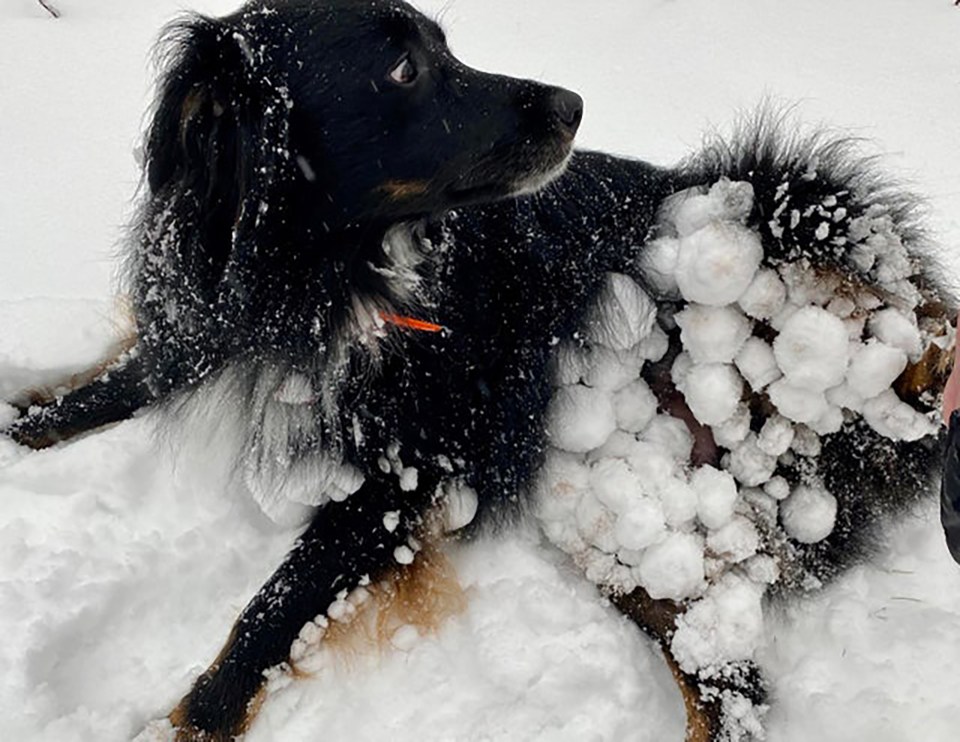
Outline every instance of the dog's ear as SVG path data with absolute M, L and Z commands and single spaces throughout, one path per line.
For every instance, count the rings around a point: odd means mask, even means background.
M 257 39 L 258 29 L 235 18 L 215 19 L 192 15 L 168 29 L 161 43 L 167 72 L 163 75 L 145 148 L 147 181 L 152 197 L 191 201 L 200 234 L 192 240 L 201 254 L 196 257 L 215 263 L 227 281 L 238 280 L 229 273 L 245 265 L 256 238 L 253 231 L 263 228 L 267 210 L 280 211 L 282 199 L 276 192 L 292 174 L 289 135 L 290 98 L 274 48 Z

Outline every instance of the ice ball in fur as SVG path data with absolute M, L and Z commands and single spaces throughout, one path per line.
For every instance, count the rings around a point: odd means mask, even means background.
M 778 364 L 788 381 L 791 387 L 819 392 L 841 383 L 844 379 L 849 358 L 849 340 L 846 326 L 843 321 L 824 309 L 814 306 L 807 306 L 795 312 L 787 319 L 773 345 L 774 353 Z
M 838 504 L 836 498 L 821 486 L 800 485 L 780 505 L 780 519 L 788 535 L 799 543 L 812 544 L 820 542 L 832 533 L 835 524 Z
M 762 245 L 756 232 L 736 224 L 714 222 L 681 239 L 678 254 L 676 278 L 679 289 L 686 300 L 713 306 L 721 306 L 737 301 L 750 285 L 760 265 L 763 255 Z

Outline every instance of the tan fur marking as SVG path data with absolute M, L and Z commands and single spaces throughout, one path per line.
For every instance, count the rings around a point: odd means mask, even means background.
M 655 600 L 641 587 L 628 594 L 616 594 L 610 596 L 612 602 L 622 613 L 634 621 L 649 636 L 658 642 L 683 698 L 686 714 L 686 742 L 713 742 L 716 733 L 719 729 L 719 708 L 716 703 L 704 701 L 700 693 L 699 684 L 696 678 L 683 672 L 670 652 L 670 640 L 674 632 L 677 618 L 686 611 L 682 604 L 669 600 Z
M 708 708 L 703 703 L 695 680 L 683 672 L 668 650 L 664 650 L 663 655 L 681 692 L 686 712 L 686 731 L 685 738 L 686 742 L 713 742 L 716 723 Z
M 416 180 L 409 181 L 395 180 L 391 180 L 381 185 L 378 189 L 387 195 L 388 199 L 398 201 L 422 195 L 427 191 L 429 186 L 426 181 Z
M 180 123 L 180 140 L 181 146 L 186 146 L 187 130 L 191 122 L 197 115 L 205 103 L 208 97 L 207 89 L 202 86 L 195 86 L 186 96 L 182 105 Z
M 323 647 L 334 652 L 343 660 L 371 650 L 388 651 L 395 632 L 403 626 L 413 626 L 422 634 L 435 633 L 447 619 L 462 612 L 466 606 L 466 598 L 453 568 L 438 547 L 427 543 L 417 555 L 413 565 L 393 568 L 377 582 L 366 588 L 372 597 L 359 608 L 357 615 L 349 622 L 331 621 L 321 642 Z

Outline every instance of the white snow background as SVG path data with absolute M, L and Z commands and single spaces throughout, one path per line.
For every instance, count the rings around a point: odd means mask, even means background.
M 149 415 L 44 453 L 29 453 L 0 442 L 0 740 L 128 740 L 150 719 L 165 714 L 218 651 L 237 613 L 278 562 L 295 537 L 225 490 L 214 447 L 176 458 L 154 446 Z M 424 0 L 419 7 L 442 16 L 455 52 L 469 64 L 494 71 L 543 79 L 575 89 L 587 100 L 579 144 L 668 164 L 694 150 L 710 125 L 721 128 L 766 95 L 798 103 L 797 115 L 809 123 L 825 122 L 874 141 L 887 169 L 908 179 L 930 202 L 929 224 L 946 250 L 960 251 L 960 54 L 960 10 L 948 0 L 530 0 Z M 469 596 L 469 608 L 439 631 L 394 651 L 332 664 L 270 697 L 248 740 L 305 739 L 431 741 L 543 740 L 680 742 L 683 726 L 681 701 L 657 650 L 528 528 L 457 550 L 453 557 Z M 0 24 L 0 395 L 90 365 L 112 339 L 115 256 L 139 178 L 133 155 L 153 84 L 148 52 L 161 24 L 185 6 L 216 14 L 234 9 L 233 1 L 58 0 L 64 18 L 52 20 L 34 0 L 2 0 Z M 760 659 L 774 686 L 769 738 L 777 742 L 946 742 L 960 738 L 956 679 L 960 662 L 960 571 L 946 554 L 932 501 L 921 513 L 891 529 L 887 546 L 874 563 L 853 570 L 819 596 L 769 619 Z

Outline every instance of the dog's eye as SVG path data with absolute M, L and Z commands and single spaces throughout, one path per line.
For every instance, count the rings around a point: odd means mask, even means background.
M 388 75 L 389 80 L 399 85 L 409 85 L 417 78 L 418 72 L 416 67 L 407 55 L 404 55 L 394 66 L 390 71 Z

